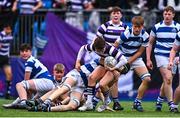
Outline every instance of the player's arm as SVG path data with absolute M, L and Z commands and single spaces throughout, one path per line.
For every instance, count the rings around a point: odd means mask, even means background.
M 42 4 L 43 5 L 41 0 L 39 0 L 37 4 L 33 9 L 33 12 L 37 11 L 41 6 L 42 8 Z
M 145 47 L 143 46 L 141 46 L 138 50 L 133 56 L 128 59 L 128 63 L 131 64 L 138 58 L 140 57 L 145 50 Z
M 168 68 L 171 69 L 173 65 L 173 61 L 176 55 L 178 48 L 179 47 L 175 44 L 174 44 L 170 52 L 169 61 L 169 63 Z
M 26 71 L 24 76 L 24 80 L 29 80 L 30 78 L 31 72 L 30 71 Z
M 12 7 L 12 11 L 15 12 L 17 9 L 18 0 L 15 0 Z
M 153 67 L 151 59 L 151 54 L 153 46 L 154 40 L 155 42 L 155 37 L 151 35 L 150 34 L 148 46 L 146 49 L 146 54 L 147 66 L 149 69 L 153 69 Z
M 83 56 L 86 52 L 87 51 L 92 51 L 92 44 L 86 44 L 88 45 L 83 45 L 80 49 L 77 56 L 75 67 L 77 70 L 80 70 L 81 62 L 81 60 Z

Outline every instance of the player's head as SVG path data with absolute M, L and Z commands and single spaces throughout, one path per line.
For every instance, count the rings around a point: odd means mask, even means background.
M 10 24 L 7 23 L 5 24 L 4 25 L 3 31 L 4 30 L 6 34 L 11 34 L 12 30 Z
M 93 47 L 97 53 L 104 53 L 105 49 L 105 45 L 106 45 L 105 41 L 102 37 L 98 37 L 94 40 L 93 45 Z
M 132 22 L 133 34 L 135 35 L 139 35 L 144 26 L 144 20 L 142 16 L 136 16 L 132 18 Z
M 121 17 L 122 19 L 122 12 L 120 8 L 116 6 L 117 7 L 113 7 L 110 12 L 110 17 L 113 23 L 115 24 L 119 24 L 120 22 Z
M 58 63 L 54 65 L 53 70 L 53 74 L 56 80 L 57 81 L 61 81 L 61 80 L 64 75 L 65 71 L 65 67 L 62 63 Z
M 21 58 L 25 59 L 26 60 L 31 56 L 32 52 L 31 50 L 32 50 L 31 46 L 28 44 L 22 44 L 20 47 L 20 54 Z
M 163 16 L 165 24 L 170 25 L 173 20 L 173 19 L 175 15 L 175 11 L 173 7 L 172 6 L 168 6 L 164 8 L 163 12 Z

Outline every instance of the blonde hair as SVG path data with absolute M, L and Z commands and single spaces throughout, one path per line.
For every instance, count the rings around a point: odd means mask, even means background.
M 144 25 L 144 18 L 141 16 L 136 16 L 132 18 L 132 23 L 133 25 L 142 26 Z
M 55 63 L 53 70 L 54 68 L 54 70 L 59 72 L 60 71 L 64 71 L 65 70 L 65 66 L 61 63 L 57 63 L 56 65 Z

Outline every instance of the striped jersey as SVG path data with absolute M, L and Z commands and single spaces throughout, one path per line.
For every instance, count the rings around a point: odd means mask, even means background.
M 94 60 L 91 62 L 83 65 L 79 68 L 81 69 L 79 73 L 80 73 L 81 77 L 82 78 L 85 85 L 87 86 L 88 82 L 88 77 L 99 64 L 100 66 L 99 60 L 97 59 L 95 60 Z
M 0 0 L 0 6 L 2 6 L 2 8 L 10 8 L 12 4 L 11 1 L 12 0 Z
M 87 44 L 81 47 L 80 52 L 79 51 L 77 59 L 81 59 L 82 55 L 86 52 L 84 51 L 90 51 L 90 52 L 94 51 L 95 53 L 101 57 L 106 58 L 104 57 L 111 56 L 113 57 L 117 60 L 118 64 L 116 66 L 116 68 L 118 68 L 125 64 L 126 62 L 127 64 L 127 61 L 123 54 L 118 49 L 113 46 L 110 46 L 112 45 L 106 43 L 105 49 L 103 53 L 100 53 L 96 52 L 93 46 L 93 42 L 92 44 Z
M 174 43 L 176 43 L 174 44 L 180 47 L 180 31 L 179 31 L 176 37 L 176 39 Z M 179 47 L 179 49 L 180 49 L 180 48 Z
M 90 2 L 92 1 L 90 0 L 69 0 L 69 7 L 70 11 L 79 11 L 84 9 L 84 6 Z
M 129 29 L 127 30 L 123 33 L 122 34 L 117 40 L 118 41 L 120 45 L 119 46 L 120 49 L 126 57 L 129 57 L 134 55 L 138 50 L 141 46 L 146 47 L 148 46 L 148 42 L 149 34 L 144 30 L 141 31 L 139 35 L 137 35 L 137 36 L 133 34 L 133 29 Z
M 37 5 L 37 3 L 40 1 L 42 0 L 17 0 L 20 6 L 20 13 L 25 14 L 32 14 L 35 13 L 31 10 Z
M 54 79 L 52 75 L 50 75 L 50 74 L 46 67 L 37 59 L 32 56 L 30 56 L 30 58 L 26 61 L 25 66 L 25 72 L 31 72 L 30 80 L 31 79 L 35 79 L 42 78 L 40 79 L 44 78 L 49 79 L 53 81 L 54 81 Z
M 98 29 L 97 34 L 97 36 L 103 37 L 105 40 L 106 41 L 109 43 L 114 43 L 121 34 L 123 32 L 127 29 L 128 29 L 128 26 L 121 22 L 119 23 L 121 24 L 116 25 L 112 23 L 112 20 L 107 22 L 106 23 L 101 25 Z
M 156 39 L 156 43 L 154 53 L 155 51 L 155 55 L 159 55 L 167 57 L 169 57 L 169 54 L 171 49 L 173 45 L 173 43 L 176 37 L 177 32 L 180 30 L 180 24 L 174 21 L 173 21 L 171 25 L 166 25 L 163 21 L 159 23 L 154 26 L 151 31 L 150 35 L 155 37 Z
M 9 56 L 10 50 L 10 43 L 13 39 L 12 35 L 11 34 L 7 35 L 3 30 L 1 33 L 0 31 L 0 55 L 5 56 Z

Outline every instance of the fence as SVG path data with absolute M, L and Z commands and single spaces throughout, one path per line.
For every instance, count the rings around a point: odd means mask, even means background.
M 33 40 L 35 33 L 44 33 L 45 29 L 45 26 L 43 26 L 43 21 L 44 23 L 45 17 L 47 12 L 53 12 L 63 19 L 65 19 L 65 15 L 66 11 L 65 10 L 55 9 L 40 9 L 38 12 L 32 15 L 25 15 L 17 14 L 19 15 L 14 15 L 15 19 L 13 27 L 13 32 L 14 38 L 13 42 L 11 46 L 11 55 L 17 55 L 19 52 L 19 48 L 22 43 L 30 43 L 31 45 L 33 44 Z M 160 11 L 153 11 L 149 12 L 144 12 L 140 14 L 145 18 L 145 25 L 147 30 L 150 31 L 152 25 L 153 26 L 157 21 L 158 23 L 161 19 L 162 21 L 162 12 Z M 131 19 L 134 15 L 131 10 L 123 10 L 123 16 L 122 21 L 130 25 Z M 109 12 L 105 9 L 96 9 L 100 14 L 100 19 L 101 23 L 103 23 L 109 20 Z M 92 11 L 83 11 L 84 16 L 84 21 L 86 21 L 87 22 L 89 18 Z M 179 11 L 176 15 L 175 19 L 176 21 L 180 21 L 180 13 Z M 5 17 L 3 15 L 5 14 L 0 14 L 0 18 L 1 18 Z

